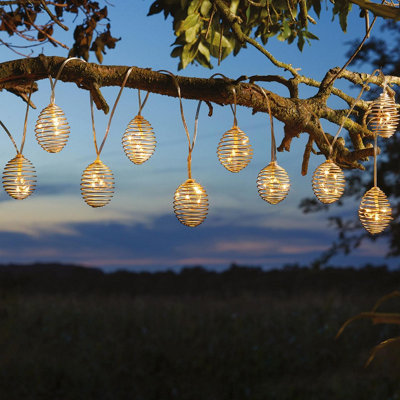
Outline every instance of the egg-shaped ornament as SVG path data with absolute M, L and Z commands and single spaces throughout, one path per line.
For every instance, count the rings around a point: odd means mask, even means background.
M 229 171 L 235 173 L 239 172 L 247 166 L 251 160 L 253 155 L 253 150 L 248 137 L 242 130 L 235 125 L 223 135 L 218 145 L 217 152 L 220 163 Z
M 290 180 L 286 170 L 279 166 L 276 161 L 272 161 L 270 164 L 261 170 L 258 176 L 257 181 L 257 185 L 259 194 L 261 198 L 271 204 L 276 204 L 280 202 L 285 199 L 290 189 Z
M 382 137 L 387 138 L 391 137 L 396 131 L 399 123 L 399 115 L 394 98 L 389 95 L 385 90 L 377 99 L 372 102 L 367 112 L 367 116 L 368 124 L 369 129 Z
M 377 234 L 382 232 L 389 224 L 392 219 L 392 212 L 390 204 L 384 192 L 379 187 L 375 186 L 366 192 L 361 201 L 358 212 L 361 223 L 368 232 L 372 234 Z
M 124 151 L 129 160 L 136 164 L 141 164 L 148 160 L 154 153 L 156 145 L 156 138 L 153 129 L 148 121 L 140 115 L 136 115 L 129 123 L 122 137 L 122 143 Z
M 207 193 L 203 187 L 193 179 L 188 179 L 178 187 L 174 195 L 174 203 L 173 201 L 175 215 L 181 223 L 189 227 L 195 227 L 201 224 L 205 219 L 208 213 L 208 208 L 209 206 Z
M 114 192 L 114 177 L 112 171 L 98 158 L 83 171 L 81 181 L 81 193 L 84 200 L 90 206 L 95 208 L 107 205 L 112 199 Z
M 338 200 L 343 194 L 345 186 L 345 179 L 344 174 L 341 168 L 335 164 L 332 160 L 329 159 L 316 168 L 312 180 L 312 187 L 315 194 L 319 201 L 323 203 L 328 204 L 332 203 Z
M 29 160 L 19 153 L 19 154 L 7 163 L 4 169 L 2 179 L 3 177 L 3 187 L 8 194 L 15 199 L 22 200 L 26 198 L 32 194 L 36 187 L 36 172 L 34 166 Z
M 35 135 L 38 143 L 44 150 L 50 153 L 58 153 L 64 148 L 69 138 L 70 128 L 64 113 L 60 107 L 53 103 L 51 103 L 41 111 L 35 126 Z

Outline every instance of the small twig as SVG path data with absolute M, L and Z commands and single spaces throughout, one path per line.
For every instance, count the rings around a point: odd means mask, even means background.
M 314 141 L 313 137 L 310 135 L 304 151 L 303 160 L 302 164 L 301 173 L 303 176 L 307 175 L 309 162 L 310 159 L 310 155 L 313 149 L 313 145 Z
M 50 10 L 47 6 L 46 2 L 44 0 L 40 0 L 40 2 L 42 6 L 52 20 L 63 29 L 66 31 L 70 30 L 69 29 L 67 26 L 60 22 L 60 21 Z

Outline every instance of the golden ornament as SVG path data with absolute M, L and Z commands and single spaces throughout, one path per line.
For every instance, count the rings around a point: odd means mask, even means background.
M 314 173 L 312 180 L 312 184 L 313 190 L 315 194 L 319 201 L 323 203 L 328 204 L 332 203 L 338 200 L 342 195 L 344 191 L 345 185 L 345 179 L 344 174 L 340 167 L 335 164 L 332 160 L 328 159 L 317 168 Z
M 392 219 L 392 211 L 388 200 L 384 192 L 379 187 L 375 186 L 366 192 L 362 199 L 358 212 L 360 220 L 365 229 L 372 234 L 377 234 L 383 231 L 389 224 Z
M 102 207 L 109 203 L 114 193 L 114 179 L 112 171 L 98 158 L 83 171 L 81 181 L 81 193 L 85 202 L 92 207 Z
M 202 223 L 206 217 L 208 212 L 208 206 L 209 206 L 207 193 L 203 187 L 193 179 L 188 179 L 178 187 L 174 195 L 174 203 L 173 201 L 175 215 L 181 223 L 189 227 L 195 227 Z
M 62 150 L 68 141 L 70 130 L 67 120 L 61 108 L 53 103 L 51 103 L 42 110 L 37 120 L 35 128 L 36 138 L 40 146 L 46 151 L 50 153 L 57 153 Z
M 259 174 L 257 180 L 257 185 L 259 194 L 261 198 L 271 204 L 276 204 L 280 202 L 285 199 L 290 189 L 290 182 L 289 177 L 287 173 L 283 168 L 278 165 L 276 161 L 271 161 L 269 165 L 262 169 Z
M 136 164 L 141 164 L 148 160 L 154 153 L 156 145 L 156 141 L 155 134 L 149 122 L 139 114 L 129 122 L 128 126 L 122 138 L 122 142 L 125 153 L 130 160 L 131 161 Z
M 397 109 L 396 104 L 393 97 L 389 96 L 385 90 L 378 98 L 372 102 L 366 114 L 368 119 L 368 125 L 370 130 L 379 135 L 385 138 L 391 137 L 396 131 L 399 121 L 399 115 Z
M 35 169 L 31 162 L 20 153 L 7 163 L 3 172 L 3 187 L 8 194 L 15 199 L 22 200 L 32 194 L 36 187 L 36 174 Z
M 253 155 L 253 150 L 248 137 L 241 129 L 234 125 L 231 129 L 224 133 L 219 143 L 217 151 L 219 160 L 224 167 L 231 172 L 236 173 L 240 171 L 248 165 Z

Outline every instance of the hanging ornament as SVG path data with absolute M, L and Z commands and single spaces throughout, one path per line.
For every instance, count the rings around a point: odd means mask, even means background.
M 394 98 L 387 93 L 386 83 L 380 96 L 370 104 L 369 108 L 366 114 L 368 121 L 368 125 L 370 130 L 381 137 L 388 138 L 392 136 L 396 132 L 399 121 L 399 116 Z
M 63 69 L 69 61 L 74 60 L 85 61 L 75 57 L 71 57 L 63 62 L 57 74 L 54 85 L 51 76 L 49 76 L 51 88 L 51 93 L 50 104 L 42 110 L 37 120 L 35 128 L 35 135 L 38 143 L 44 150 L 50 153 L 58 153 L 64 148 L 69 138 L 70 128 L 64 113 L 60 107 L 55 104 L 55 87 Z
M 253 149 L 246 134 L 237 126 L 236 111 L 236 91 L 233 87 L 234 101 L 234 106 L 233 110 L 234 120 L 233 126 L 229 131 L 225 132 L 220 141 L 217 150 L 218 157 L 221 164 L 229 171 L 235 173 L 239 172 L 247 166 L 251 160 L 253 155 Z
M 183 224 L 190 227 L 194 227 L 202 223 L 206 217 L 208 212 L 208 199 L 207 194 L 203 187 L 193 179 L 188 179 L 179 186 L 174 195 L 174 211 L 179 221 Z
M 289 177 L 287 173 L 283 168 L 278 165 L 276 161 L 271 161 L 269 165 L 262 169 L 259 174 L 257 180 L 257 185 L 259 194 L 261 198 L 271 204 L 276 204 L 280 202 L 285 199 L 289 191 L 290 187 L 290 182 Z
M 366 192 L 362 199 L 358 212 L 360 220 L 365 229 L 372 234 L 377 234 L 383 231 L 389 224 L 392 219 L 392 211 L 386 195 L 377 185 L 377 134 L 375 134 L 374 139 L 374 186 Z
M 158 72 L 161 72 L 169 74 L 173 80 L 177 90 L 180 106 L 181 117 L 188 142 L 188 154 L 187 163 L 188 179 L 179 186 L 175 192 L 173 204 L 175 214 L 178 220 L 184 225 L 191 227 L 195 227 L 201 224 L 205 219 L 208 213 L 209 202 L 207 194 L 204 188 L 192 178 L 191 168 L 192 154 L 197 136 L 199 111 L 200 112 L 201 101 L 199 101 L 196 112 L 193 138 L 191 141 L 189 132 L 184 115 L 180 87 L 174 74 L 168 71 L 162 70 Z
M 114 192 L 114 179 L 113 174 L 110 168 L 100 160 L 100 155 L 108 136 L 113 116 L 120 97 L 130 74 L 133 68 L 130 68 L 127 72 L 111 112 L 110 116 L 104 137 L 100 146 L 98 148 L 94 121 L 93 100 L 91 93 L 90 96 L 90 103 L 92 126 L 95 149 L 97 155 L 96 160 L 87 167 L 82 174 L 81 183 L 81 194 L 85 202 L 90 206 L 95 208 L 104 206 L 108 204 L 113 196 Z
M 273 119 L 269 99 L 264 90 L 261 88 L 262 93 L 266 99 L 270 119 L 271 129 L 271 162 L 259 172 L 257 179 L 258 192 L 261 198 L 271 204 L 276 204 L 285 199 L 290 189 L 290 180 L 286 170 L 277 164 L 276 153 L 276 145 L 274 132 Z
M 25 142 L 28 116 L 33 83 L 31 84 L 29 96 L 28 98 L 24 124 L 22 142 L 19 150 L 13 137 L 4 124 L 0 120 L 0 124 L 8 135 L 17 153 L 17 155 L 7 163 L 4 169 L 2 178 L 4 190 L 13 198 L 19 200 L 23 200 L 32 194 L 36 187 L 36 173 L 33 164 L 26 158 L 22 154 Z
M 155 134 L 150 124 L 146 119 L 142 117 L 141 112 L 149 96 L 149 92 L 147 93 L 143 104 L 141 101 L 140 90 L 138 90 L 139 104 L 139 109 L 138 113 L 129 123 L 122 138 L 122 143 L 125 153 L 129 160 L 136 164 L 141 164 L 148 160 L 154 153 L 156 145 L 156 141 Z
M 328 159 L 317 168 L 314 173 L 312 180 L 312 186 L 315 194 L 319 201 L 323 203 L 328 204 L 332 203 L 338 200 L 342 195 L 344 191 L 345 185 L 345 179 L 343 171 L 330 159 Z
M 377 234 L 383 231 L 389 224 L 392 219 L 392 211 L 388 200 L 384 192 L 378 187 L 375 186 L 366 192 L 362 199 L 358 212 L 361 223 L 368 232 L 372 234 Z
M 3 187 L 8 194 L 15 199 L 22 200 L 32 194 L 36 186 L 36 173 L 33 164 L 21 154 L 16 154 L 18 155 L 8 162 L 5 167 L 3 173 Z
M 89 205 L 95 208 L 107 205 L 112 199 L 114 192 L 114 179 L 112 171 L 98 158 L 83 171 L 81 182 L 81 191 L 84 201 Z

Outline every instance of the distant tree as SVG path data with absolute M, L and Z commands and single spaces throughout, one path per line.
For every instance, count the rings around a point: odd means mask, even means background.
M 378 158 L 378 181 L 381 188 L 390 199 L 393 215 L 393 220 L 389 227 L 378 237 L 386 237 L 389 244 L 388 257 L 396 257 L 400 255 L 400 226 L 399 222 L 400 210 L 400 188 L 399 184 L 400 168 L 400 141 L 399 136 L 395 134 L 388 140 L 380 140 L 379 145 L 382 153 Z M 382 34 L 378 37 L 372 37 L 363 47 L 355 59 L 354 64 L 361 66 L 369 65 L 370 69 L 383 68 L 385 74 L 400 76 L 400 56 L 397 50 L 397 44 L 400 39 L 400 32 L 398 28 L 398 24 L 392 21 L 387 21 L 382 27 Z M 315 262 L 315 266 L 326 264 L 331 257 L 341 252 L 348 253 L 359 246 L 364 241 L 373 241 L 378 238 L 369 234 L 363 229 L 355 213 L 352 217 L 344 218 L 339 216 L 331 217 L 330 224 L 338 230 L 338 237 L 327 252 L 323 253 Z M 360 198 L 368 188 L 373 187 L 373 162 L 366 163 L 367 174 L 361 174 L 351 171 L 346 178 L 348 184 L 344 196 Z M 300 205 L 304 212 L 318 212 L 327 208 L 314 199 L 303 199 Z M 374 89 L 367 95 L 371 100 L 379 95 L 379 90 Z M 395 88 L 398 96 L 400 90 Z M 352 54 L 353 49 L 348 55 Z

